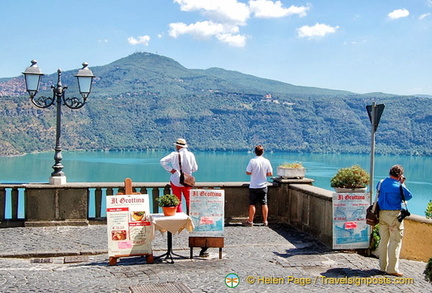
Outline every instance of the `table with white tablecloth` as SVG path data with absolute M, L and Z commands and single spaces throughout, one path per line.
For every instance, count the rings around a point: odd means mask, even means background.
M 173 263 L 173 255 L 181 256 L 173 253 L 172 246 L 172 235 L 175 234 L 180 233 L 184 230 L 187 230 L 189 232 L 193 231 L 194 227 L 193 223 L 189 216 L 182 212 L 178 212 L 173 216 L 166 216 L 162 213 L 150 215 L 150 221 L 154 224 L 154 229 L 159 231 L 163 234 L 167 231 L 167 252 L 160 256 L 156 257 L 156 259 L 166 256 L 164 259 Z

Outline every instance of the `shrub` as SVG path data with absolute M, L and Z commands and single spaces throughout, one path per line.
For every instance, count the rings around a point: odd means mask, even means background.
M 342 188 L 347 188 L 351 189 L 356 188 L 362 188 L 367 187 L 370 182 L 370 176 L 368 172 L 363 169 L 358 165 L 352 165 L 354 166 L 339 169 L 335 176 L 331 180 L 331 187 Z
M 379 223 L 378 225 L 376 225 L 372 228 L 371 239 L 370 248 L 372 251 L 377 249 L 379 245 L 380 241 L 379 227 Z
M 427 264 L 424 272 L 425 278 L 425 280 L 431 282 L 432 284 L 432 258 L 430 258 Z
M 284 168 L 304 168 L 302 164 L 302 163 L 297 162 L 293 163 L 286 163 L 286 162 L 282 164 L 277 167 Z
M 427 207 L 425 213 L 426 218 L 431 219 L 432 219 L 432 201 L 431 199 L 427 205 Z

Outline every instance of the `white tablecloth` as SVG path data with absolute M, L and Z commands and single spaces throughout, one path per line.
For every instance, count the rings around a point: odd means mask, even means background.
M 182 232 L 185 229 L 190 232 L 193 231 L 194 227 L 193 223 L 189 216 L 183 212 L 178 212 L 173 216 L 165 216 L 163 213 L 153 214 L 150 215 L 150 220 L 154 225 L 155 230 L 159 230 L 162 234 L 168 231 L 174 234 Z

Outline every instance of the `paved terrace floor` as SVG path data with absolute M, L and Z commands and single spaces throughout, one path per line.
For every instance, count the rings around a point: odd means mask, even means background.
M 381 275 L 377 272 L 378 260 L 372 257 L 365 257 L 351 252 L 332 251 L 313 238 L 288 226 L 270 224 L 270 227 L 258 226 L 253 227 L 231 226 L 225 227 L 225 247 L 223 251 L 223 259 L 218 259 L 218 248 L 209 248 L 210 256 L 206 258 L 197 257 L 200 249 L 194 248 L 194 259 L 176 259 L 173 265 L 160 260 L 152 264 L 146 264 L 144 257 L 121 258 L 116 266 L 108 266 L 106 226 L 70 227 L 14 228 L 0 229 L 0 292 L 179 292 L 321 292 L 325 291 L 340 292 L 422 292 L 432 292 L 432 284 L 424 280 L 423 272 L 427 263 L 417 261 L 401 260 L 401 270 L 404 274 L 403 278 Z M 188 233 L 185 231 L 173 237 L 174 252 L 189 257 Z M 157 232 L 153 247 L 155 256 L 162 254 L 166 247 L 166 236 Z M 231 273 L 239 275 L 239 285 L 235 288 L 230 288 L 225 284 L 226 276 Z M 370 282 L 375 284 L 366 284 L 357 282 Z

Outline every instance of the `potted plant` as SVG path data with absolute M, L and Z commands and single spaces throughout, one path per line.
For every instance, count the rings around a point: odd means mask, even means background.
M 163 212 L 165 216 L 171 216 L 175 214 L 176 212 L 177 207 L 180 203 L 180 201 L 177 197 L 176 195 L 171 194 L 167 194 L 157 198 L 160 207 L 162 207 Z
M 296 162 L 294 163 L 284 163 L 278 166 L 277 171 L 277 175 L 283 178 L 304 178 L 306 170 L 301 163 Z
M 354 166 L 339 169 L 335 176 L 331 180 L 331 185 L 335 190 L 337 192 L 349 192 L 353 193 L 358 192 L 365 192 L 367 187 L 370 182 L 370 176 L 368 172 L 363 169 L 358 165 L 352 165 Z

